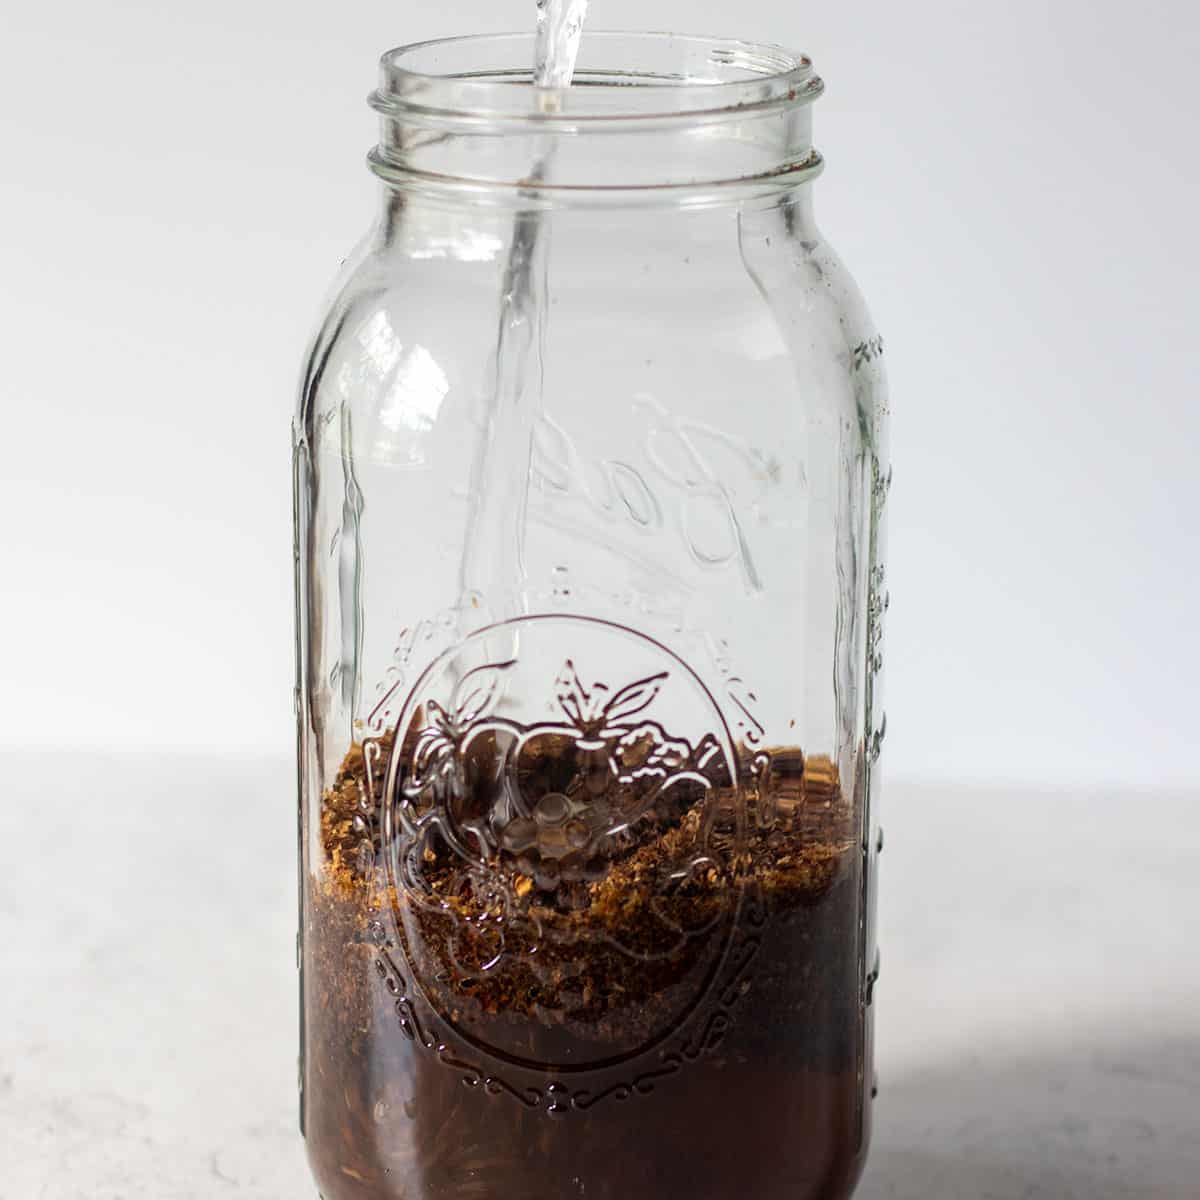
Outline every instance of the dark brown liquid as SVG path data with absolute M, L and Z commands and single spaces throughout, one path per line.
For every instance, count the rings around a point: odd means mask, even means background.
M 311 1163 L 325 1200 L 462 1200 L 473 1198 L 669 1200 L 685 1197 L 839 1200 L 850 1195 L 863 1164 L 869 1125 L 870 1015 L 863 1005 L 861 852 L 849 806 L 829 787 L 797 803 L 787 834 L 776 830 L 738 874 L 702 880 L 688 906 L 715 903 L 722 919 L 692 925 L 700 931 L 676 957 L 650 956 L 642 969 L 608 959 L 600 942 L 544 943 L 542 969 L 568 998 L 554 1006 L 531 1004 L 525 991 L 474 996 L 448 975 L 440 950 L 426 957 L 419 939 L 424 918 L 388 925 L 378 892 L 343 868 L 340 852 L 308 898 L 305 970 L 305 1129 Z M 674 929 L 682 924 L 671 899 L 653 906 Z M 636 896 L 636 884 L 623 880 L 623 894 Z

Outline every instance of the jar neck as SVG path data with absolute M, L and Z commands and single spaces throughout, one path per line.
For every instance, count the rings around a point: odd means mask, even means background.
M 375 250 L 410 252 L 415 244 L 419 257 L 442 257 L 471 262 L 495 257 L 513 236 L 514 222 L 522 210 L 519 204 L 482 206 L 470 200 L 453 199 L 436 190 L 427 193 L 408 187 L 387 184 L 380 188 L 380 209 L 370 238 Z M 627 239 L 614 244 L 613 253 L 617 255 L 649 226 L 656 226 L 655 245 L 664 245 L 671 240 L 663 234 L 663 222 L 673 214 L 730 211 L 736 214 L 740 228 L 766 231 L 767 235 L 810 241 L 821 238 L 814 216 L 813 189 L 809 181 L 748 198 L 726 197 L 707 204 L 672 205 L 660 194 L 632 193 L 643 200 L 604 208 L 584 202 L 543 203 L 540 210 L 555 224 L 559 215 L 591 222 L 591 227 Z M 694 237 L 699 225 L 693 221 L 677 236 Z
M 671 206 L 721 204 L 795 188 L 818 174 L 822 162 L 812 146 L 811 102 L 823 88 L 808 59 L 771 48 L 658 35 L 599 35 L 586 37 L 574 88 L 552 91 L 531 87 L 528 68 L 519 67 L 533 43 L 521 37 L 465 39 L 396 51 L 383 59 L 383 81 L 371 101 L 382 117 L 380 143 L 371 156 L 372 167 L 389 187 L 462 196 L 477 204 L 530 208 L 664 203 Z M 414 65 L 442 69 L 440 76 L 414 70 Z

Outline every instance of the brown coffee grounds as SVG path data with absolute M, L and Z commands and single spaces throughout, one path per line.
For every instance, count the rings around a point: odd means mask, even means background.
M 812 1158 L 781 1196 L 848 1196 L 832 1185 L 808 1192 L 800 1184 L 809 1169 L 824 1180 L 852 1180 L 862 1151 L 863 1051 L 859 1009 L 860 834 L 831 760 L 789 749 L 772 750 L 746 788 L 752 816 L 742 834 L 727 819 L 708 833 L 708 856 L 666 888 L 663 881 L 701 846 L 702 805 L 655 813 L 613 847 L 599 877 L 565 886 L 525 872 L 513 857 L 490 865 L 505 881 L 502 896 L 465 879 L 462 858 L 440 845 L 426 850 L 422 866 L 432 903 L 417 905 L 388 881 L 374 807 L 391 748 L 387 738 L 369 751 L 354 744 L 321 804 L 319 860 L 310 867 L 305 938 L 307 1136 L 314 1165 L 333 1198 L 502 1196 L 518 1185 L 528 1197 L 558 1200 L 567 1176 L 592 1179 L 587 1196 L 660 1199 L 691 1180 L 696 1195 L 731 1195 L 733 1160 L 708 1150 L 709 1171 L 697 1175 L 677 1147 L 670 1170 L 662 1162 L 681 1122 L 703 1139 L 708 1120 L 695 1106 L 720 1106 L 744 1086 L 794 1112 L 844 1131 L 829 1149 L 827 1131 L 812 1130 Z M 491 1046 L 499 1039 L 520 1058 L 548 1062 L 634 1046 L 664 1026 L 712 952 L 706 937 L 685 935 L 719 925 L 740 897 L 752 897 L 763 922 L 756 968 L 738 986 L 707 1076 L 699 1065 L 667 1095 L 608 1101 L 569 1119 L 591 1130 L 590 1152 L 572 1135 L 547 1133 L 545 1111 L 555 1112 L 550 1081 L 534 1112 L 521 1107 L 520 1088 L 502 1077 L 449 1069 L 437 1019 L 413 999 L 423 991 L 434 1013 Z M 615 1165 L 616 1137 L 627 1155 L 648 1155 L 661 1186 L 651 1188 L 634 1167 Z M 505 928 L 506 969 L 489 971 L 496 949 L 492 926 Z M 387 973 L 380 947 L 392 927 L 401 930 L 401 946 L 393 947 Z M 406 970 L 419 986 L 401 993 L 394 975 Z M 613 1075 L 612 1095 L 623 1099 L 629 1086 Z M 739 1156 L 738 1186 L 755 1174 Z M 494 1183 L 477 1187 L 482 1170 Z M 388 1114 L 401 1125 L 389 1134 Z M 776 1194 L 763 1182 L 756 1194 Z

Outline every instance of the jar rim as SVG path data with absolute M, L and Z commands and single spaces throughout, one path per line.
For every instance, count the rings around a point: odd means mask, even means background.
M 477 132 L 519 132 L 539 129 L 552 134 L 677 124 L 705 124 L 808 105 L 822 94 L 823 84 L 808 56 L 774 44 L 661 32 L 632 32 L 589 29 L 583 39 L 574 83 L 570 89 L 535 89 L 532 85 L 533 33 L 480 34 L 434 39 L 397 47 L 381 57 L 381 85 L 370 97 L 371 106 L 385 117 Z

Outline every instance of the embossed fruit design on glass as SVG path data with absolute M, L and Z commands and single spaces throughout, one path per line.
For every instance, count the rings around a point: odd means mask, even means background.
M 308 360 L 294 430 L 298 623 L 303 1131 L 324 1200 L 759 1198 L 834 1200 L 851 1195 L 864 1161 L 871 1121 L 882 625 L 887 604 L 882 530 L 889 483 L 882 346 L 851 280 L 813 220 L 813 189 L 823 164 L 810 135 L 821 84 L 807 59 L 770 47 L 687 37 L 586 33 L 572 88 L 532 86 L 533 37 L 473 37 L 390 52 L 374 100 L 383 132 L 370 164 L 381 181 L 380 219 L 345 268 Z

